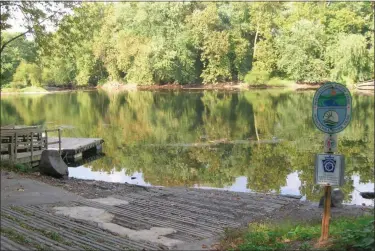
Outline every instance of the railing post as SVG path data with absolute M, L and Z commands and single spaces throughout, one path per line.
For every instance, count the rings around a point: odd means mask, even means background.
M 15 133 L 15 142 L 14 155 L 14 159 L 13 164 L 16 164 L 17 159 L 18 145 L 18 136 L 16 131 Z
M 30 140 L 31 140 L 30 144 L 31 150 L 31 163 L 33 160 L 33 132 L 31 132 L 31 136 Z
M 58 131 L 59 145 L 59 153 L 61 156 L 61 130 L 59 127 Z

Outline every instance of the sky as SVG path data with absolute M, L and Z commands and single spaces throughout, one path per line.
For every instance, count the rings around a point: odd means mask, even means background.
M 25 32 L 28 30 L 24 27 L 25 25 L 25 21 L 23 20 L 23 16 L 21 12 L 17 9 L 16 11 L 12 12 L 12 15 L 10 19 L 9 18 L 9 23 L 12 27 L 11 28 L 6 30 L 8 32 Z M 46 24 L 47 30 L 48 31 L 53 31 L 57 28 L 52 25 L 53 24 L 48 23 L 48 21 L 46 21 L 42 23 L 45 24 Z M 57 10 L 58 9 L 63 10 L 69 13 L 70 11 L 70 13 L 73 12 L 69 10 L 64 8 L 60 5 L 53 9 Z M 41 9 L 44 9 L 42 6 Z

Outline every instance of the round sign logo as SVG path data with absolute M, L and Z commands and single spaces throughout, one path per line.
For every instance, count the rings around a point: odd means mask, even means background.
M 346 128 L 350 121 L 351 117 L 352 101 L 350 93 L 348 89 L 344 85 L 337 83 L 332 82 L 328 82 L 319 88 L 316 92 L 314 96 L 313 103 L 313 120 L 318 129 L 326 133 L 332 134 L 337 133 L 341 131 Z

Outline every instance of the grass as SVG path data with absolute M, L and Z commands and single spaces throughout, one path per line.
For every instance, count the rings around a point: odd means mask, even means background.
M 13 172 L 18 173 L 29 173 L 35 171 L 30 165 L 24 164 L 17 164 L 13 165 L 5 163 L 1 163 L 0 168 L 1 170 Z
M 41 87 L 30 86 L 32 87 L 27 87 L 19 89 L 15 88 L 2 88 L 1 91 L 3 93 L 13 93 L 17 92 L 17 93 L 34 92 L 48 92 L 47 90 Z
M 294 83 L 293 81 L 280 79 L 276 77 L 274 78 L 272 78 L 266 82 L 266 85 L 273 86 L 286 86 L 293 85 Z
M 1 216 L 9 219 L 17 223 L 23 228 L 27 229 L 34 232 L 38 232 L 48 238 L 57 242 L 64 244 L 68 246 L 72 246 L 72 243 L 68 241 L 65 241 L 57 232 L 45 230 L 46 229 L 41 229 L 30 226 L 26 224 L 21 220 L 7 214 L 2 213 Z M 10 239 L 11 237 L 16 241 L 22 244 L 28 244 L 29 242 L 26 243 L 23 239 L 20 239 L 18 235 L 12 235 L 14 236 L 9 236 Z M 20 212 L 26 212 L 15 207 L 10 207 L 14 210 Z M 14 231 L 10 229 L 10 230 L 14 232 Z M 18 234 L 17 232 L 14 233 Z
M 277 250 L 313 250 L 319 239 L 321 232 L 321 222 L 314 223 L 294 224 L 287 223 L 280 225 L 263 224 L 257 223 L 249 225 L 248 229 L 242 230 L 230 230 L 225 232 L 225 236 L 222 241 L 222 248 L 225 250 L 252 250 L 256 251 Z M 353 251 L 358 250 L 371 251 L 375 250 L 374 245 L 374 216 L 363 216 L 355 218 L 342 218 L 331 221 L 330 228 L 330 239 L 329 245 L 319 250 L 349 250 Z

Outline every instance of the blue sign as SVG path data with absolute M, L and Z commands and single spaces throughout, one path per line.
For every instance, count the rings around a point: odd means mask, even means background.
M 319 88 L 316 92 L 314 96 L 313 103 L 313 120 L 318 129 L 326 133 L 331 134 L 337 133 L 341 131 L 346 128 L 349 123 L 351 119 L 352 100 L 351 97 L 350 92 L 344 85 L 337 83 L 332 82 L 328 82 Z

